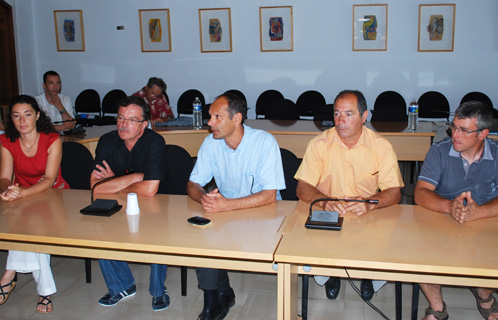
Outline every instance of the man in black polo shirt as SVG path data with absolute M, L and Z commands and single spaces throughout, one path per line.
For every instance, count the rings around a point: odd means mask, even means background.
M 158 190 L 160 181 L 165 179 L 166 162 L 164 148 L 165 142 L 162 136 L 147 128 L 150 118 L 150 108 L 141 97 L 132 96 L 122 99 L 118 104 L 117 131 L 109 132 L 100 138 L 96 149 L 95 168 L 91 176 L 91 186 L 102 180 L 115 176 L 119 177 L 103 183 L 95 188 L 94 193 L 115 193 L 119 192 L 128 193 L 133 192 L 139 195 L 153 197 Z M 113 306 L 123 299 L 135 295 L 136 291 L 135 281 L 127 262 L 108 260 L 98 260 L 109 291 L 98 303 L 104 306 Z M 165 310 L 169 305 L 170 299 L 163 282 L 166 280 L 167 265 L 151 264 L 151 268 L 149 292 L 153 296 L 152 307 L 154 311 Z

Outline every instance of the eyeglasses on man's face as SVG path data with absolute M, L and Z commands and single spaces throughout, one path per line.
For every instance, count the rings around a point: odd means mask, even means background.
M 146 120 L 139 120 L 135 118 L 128 118 L 128 119 L 122 116 L 117 116 L 116 119 L 117 123 L 124 123 L 126 121 L 131 125 L 138 125 L 138 124 L 143 122 Z
M 470 131 L 466 128 L 457 127 L 454 123 L 451 123 L 450 127 L 453 133 L 455 132 L 459 132 L 464 135 L 468 135 L 472 133 L 478 132 L 483 130 L 484 129 L 480 129 L 472 130 Z

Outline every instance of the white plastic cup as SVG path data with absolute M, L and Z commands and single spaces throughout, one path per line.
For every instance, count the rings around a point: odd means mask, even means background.
M 127 204 L 126 213 L 129 215 L 138 215 L 140 212 L 137 195 L 136 193 L 128 193 L 127 198 Z
M 132 215 L 127 215 L 128 224 L 130 233 L 137 233 L 139 230 L 139 221 L 140 215 L 136 214 Z

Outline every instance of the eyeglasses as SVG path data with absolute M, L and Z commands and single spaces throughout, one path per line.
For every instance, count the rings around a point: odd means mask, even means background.
M 468 129 L 459 127 L 456 127 L 454 123 L 451 123 L 451 128 L 452 132 L 454 132 L 458 131 L 464 135 L 466 135 L 477 132 L 481 131 L 485 128 L 481 129 L 478 129 L 470 131 Z
M 117 116 L 116 119 L 117 123 L 123 123 L 127 120 L 130 125 L 138 125 L 138 123 L 141 123 L 145 121 L 146 120 L 139 120 L 135 118 L 130 118 L 128 119 L 122 116 Z

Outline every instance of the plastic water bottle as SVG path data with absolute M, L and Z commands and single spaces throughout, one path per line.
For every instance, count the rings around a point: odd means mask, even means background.
M 193 128 L 197 130 L 202 129 L 203 124 L 202 115 L 202 104 L 198 97 L 197 96 L 193 102 Z
M 414 132 L 417 130 L 418 122 L 418 111 L 419 107 L 417 102 L 413 99 L 409 106 L 408 112 L 409 118 L 408 131 L 410 132 Z

